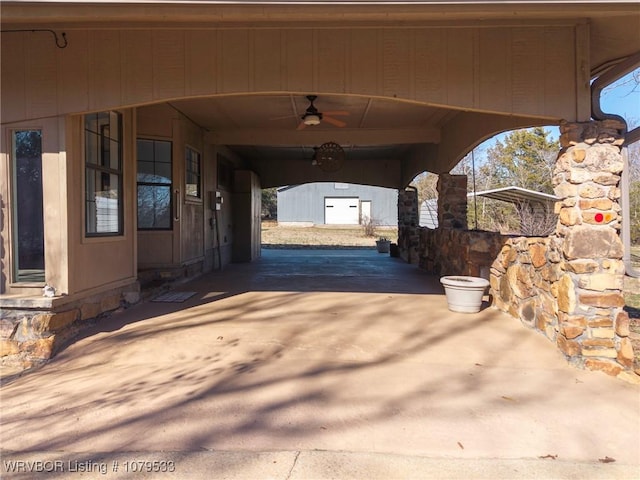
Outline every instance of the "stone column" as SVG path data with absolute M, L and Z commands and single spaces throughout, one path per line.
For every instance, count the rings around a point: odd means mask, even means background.
M 467 175 L 462 175 L 439 174 L 437 186 L 438 196 L 438 227 L 448 229 L 467 229 Z
M 419 222 L 419 217 L 418 198 L 417 191 L 411 188 L 398 191 L 398 245 L 400 257 L 409 263 L 414 263 L 418 262 L 418 256 L 417 251 L 419 240 L 418 230 Z
M 623 286 L 624 266 L 622 261 L 623 245 L 620 238 L 621 216 L 619 180 L 623 168 L 622 151 L 624 124 L 614 120 L 607 120 L 599 122 L 562 123 L 560 142 L 562 147 L 554 174 L 555 193 L 561 199 L 555 207 L 559 217 L 556 233 L 561 245 L 563 258 L 562 265 L 563 272 L 557 286 L 558 328 L 557 345 L 573 363 L 594 370 L 600 370 L 612 375 L 628 375 L 633 366 L 633 350 L 629 337 L 629 318 L 624 309 Z

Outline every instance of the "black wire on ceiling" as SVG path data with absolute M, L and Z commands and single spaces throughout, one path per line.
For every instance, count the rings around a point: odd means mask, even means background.
M 44 32 L 51 33 L 55 39 L 55 43 L 58 48 L 63 49 L 67 47 L 68 43 L 66 37 L 66 33 L 62 31 L 59 38 L 58 33 L 53 30 L 49 29 L 11 29 L 9 30 L 0 30 L 0 33 L 17 33 L 30 32 L 34 33 L 39 32 Z

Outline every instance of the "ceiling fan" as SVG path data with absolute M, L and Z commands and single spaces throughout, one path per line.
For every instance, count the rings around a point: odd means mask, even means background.
M 314 126 L 319 124 L 323 121 L 341 128 L 346 126 L 346 122 L 333 118 L 333 116 L 346 116 L 350 113 L 346 111 L 333 111 L 321 112 L 315 107 L 314 102 L 318 97 L 315 95 L 307 95 L 306 97 L 310 103 L 305 112 L 302 116 L 300 124 L 298 125 L 297 130 L 301 130 L 309 126 Z

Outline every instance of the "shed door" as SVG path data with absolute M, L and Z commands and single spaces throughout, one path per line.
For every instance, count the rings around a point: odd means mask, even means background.
M 328 197 L 325 200 L 325 224 L 357 225 L 359 222 L 359 202 L 358 198 Z
M 369 200 L 365 200 L 361 201 L 361 208 L 360 223 L 364 225 L 364 224 L 368 224 L 371 220 L 372 219 L 371 214 L 371 201 Z

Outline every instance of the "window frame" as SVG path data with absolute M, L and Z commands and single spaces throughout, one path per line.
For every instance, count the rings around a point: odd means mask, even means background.
M 124 188 L 123 135 L 124 131 L 123 124 L 123 113 L 116 111 L 103 111 L 83 115 L 83 132 L 84 172 L 84 235 L 87 238 L 124 237 L 124 205 L 125 195 Z M 97 173 L 116 176 L 117 183 L 117 231 L 98 232 L 90 230 L 89 213 L 89 184 L 88 179 L 91 172 L 94 176 L 94 184 Z M 95 116 L 97 123 L 100 115 L 109 115 L 109 131 L 106 130 L 107 125 L 100 125 L 99 132 L 87 128 L 87 117 Z M 90 134 L 96 136 L 96 163 L 90 163 L 88 154 L 88 139 Z M 104 165 L 105 158 L 112 159 L 112 148 L 114 142 L 117 147 L 117 168 Z M 113 137 L 111 133 L 111 118 L 113 114 L 117 120 L 117 138 Z M 96 212 L 95 224 L 97 229 L 98 218 Z M 105 145 L 109 145 L 108 150 Z
M 202 168 L 203 164 L 202 159 L 202 155 L 200 151 L 186 144 L 185 149 L 185 173 L 184 184 L 185 200 L 197 203 L 202 203 Z M 195 184 L 189 182 L 190 178 L 190 174 L 197 176 L 197 192 L 195 195 L 189 192 L 189 185 Z M 197 172 L 190 171 L 190 166 L 192 163 L 190 160 L 192 155 L 197 155 Z
M 9 165 L 10 173 L 9 196 L 11 199 L 11 207 L 9 212 L 9 219 L 11 232 L 10 237 L 11 238 L 10 245 L 11 254 L 10 283 L 21 287 L 34 285 L 39 286 L 44 285 L 46 281 L 46 239 L 44 235 L 44 181 L 43 177 L 44 171 L 43 159 L 44 129 L 41 126 L 37 127 L 12 128 L 8 130 L 9 137 L 10 153 Z M 43 269 L 22 269 L 25 270 L 32 270 L 37 273 L 26 274 L 21 272 L 20 265 L 20 254 L 19 237 L 20 233 L 18 224 L 19 218 L 17 206 L 19 204 L 18 197 L 18 164 L 16 135 L 20 132 L 38 132 L 40 137 L 40 187 L 42 198 L 42 203 L 41 208 L 43 232 L 42 259 L 43 265 Z
M 168 139 L 164 139 L 144 137 L 138 137 L 136 140 L 136 152 L 137 150 L 139 141 L 146 141 L 154 143 L 154 165 L 155 163 L 155 146 L 156 142 L 160 142 L 169 144 L 170 157 L 169 161 L 171 176 L 170 183 L 150 182 L 142 182 L 138 180 L 140 159 L 136 155 L 136 192 L 137 230 L 142 232 L 157 231 L 172 231 L 174 222 L 174 209 L 178 207 L 174 205 L 173 190 L 175 181 L 173 168 L 174 164 L 173 145 L 173 141 Z M 139 205 L 138 201 L 139 197 L 139 185 L 148 186 L 166 187 L 169 191 L 169 223 L 168 227 L 140 227 Z

